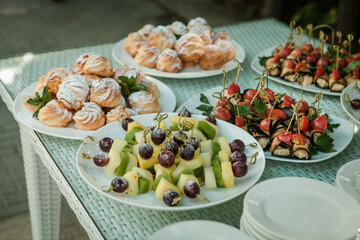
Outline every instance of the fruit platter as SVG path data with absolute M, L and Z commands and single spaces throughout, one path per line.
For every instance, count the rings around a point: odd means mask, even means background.
M 192 112 L 209 116 L 213 116 L 219 119 L 230 122 L 238 127 L 243 129 L 256 138 L 264 150 L 266 158 L 281 161 L 305 163 L 310 163 L 322 161 L 330 158 L 342 151 L 350 143 L 354 133 L 354 125 L 349 121 L 340 118 L 336 116 L 323 113 L 320 107 L 323 94 L 319 93 L 314 96 L 313 102 L 306 101 L 301 93 L 301 98 L 297 100 L 290 95 L 285 94 L 275 93 L 268 87 L 268 73 L 271 69 L 265 69 L 259 78 L 259 82 L 256 89 L 247 89 L 241 92 L 238 82 L 239 74 L 242 68 L 240 63 L 238 73 L 234 82 L 225 88 L 225 83 L 226 73 L 222 80 L 223 86 L 217 87 L 199 95 L 194 97 L 183 104 L 180 108 L 185 107 Z M 296 74 L 294 76 L 299 82 L 303 82 L 303 78 Z
M 292 77 L 297 73 L 304 78 L 303 87 L 304 91 L 317 92 L 320 90 L 326 95 L 332 95 L 339 96 L 345 87 L 360 80 L 360 52 L 356 53 L 352 52 L 351 45 L 353 38 L 352 34 L 343 37 L 341 32 L 336 32 L 332 29 L 330 36 L 326 35 L 323 30 L 330 26 L 320 25 L 315 27 L 311 24 L 307 25 L 306 29 L 302 29 L 300 26 L 296 26 L 293 20 L 290 24 L 290 33 L 283 45 L 280 44 L 270 48 L 257 55 L 252 62 L 252 69 L 261 74 L 264 68 L 271 68 L 269 75 L 270 79 L 277 82 L 300 89 L 301 85 Z M 319 31 L 319 37 L 318 42 L 313 35 L 315 31 Z M 330 40 L 330 45 L 326 43 Z M 292 33 L 295 29 L 296 34 Z
M 178 113 L 149 114 L 122 119 L 106 126 L 84 139 L 77 153 L 77 168 L 82 178 L 95 190 L 117 201 L 140 207 L 170 211 L 187 210 L 209 207 L 229 200 L 239 195 L 255 184 L 262 174 L 265 166 L 264 152 L 258 142 L 249 134 L 240 128 L 219 119 L 192 114 L 185 109 Z

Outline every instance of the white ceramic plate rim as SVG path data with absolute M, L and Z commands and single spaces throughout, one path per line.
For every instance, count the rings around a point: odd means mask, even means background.
M 92 163 L 87 163 L 88 160 L 83 160 L 81 156 L 82 152 L 86 152 L 83 142 L 77 151 L 76 162 L 77 170 L 84 181 L 92 188 L 101 194 L 112 199 L 120 202 L 138 207 L 146 208 L 155 210 L 176 211 L 192 210 L 214 206 L 228 201 L 242 194 L 257 182 L 263 173 L 265 166 L 265 160 L 264 153 L 259 144 L 256 149 L 246 148 L 246 154 L 249 156 L 257 151 L 259 152 L 257 163 L 254 166 L 253 170 L 250 168 L 247 175 L 242 178 L 235 178 L 235 187 L 231 188 L 219 188 L 216 190 L 205 190 L 202 186 L 203 191 L 202 195 L 211 201 L 208 203 L 204 203 L 198 200 L 190 200 L 186 197 L 181 201 L 190 204 L 185 206 L 167 207 L 162 201 L 158 200 L 153 204 L 143 203 L 152 193 L 151 199 L 155 199 L 155 193 L 152 191 L 146 194 L 133 197 L 124 195 L 116 194 L 112 192 L 107 193 L 101 190 L 101 186 L 96 186 L 90 177 L 94 178 L 89 172 L 90 170 L 85 171 L 84 167 L 89 167 L 100 169 Z M 256 141 L 252 136 L 241 129 L 234 129 L 235 126 L 229 123 L 219 120 L 218 125 L 223 128 L 220 130 L 220 134 L 224 127 L 235 130 L 233 134 L 240 133 L 245 143 L 256 142 Z M 91 135 L 98 139 L 105 137 L 104 132 L 112 128 L 121 128 L 121 124 L 118 122 L 114 122 L 96 131 Z M 133 118 L 134 120 L 146 125 L 141 118 L 153 118 L 156 114 L 145 114 L 147 115 L 135 116 Z M 214 201 L 212 201 L 211 195 L 216 194 L 222 196 L 231 191 L 231 195 L 226 196 Z M 108 175 L 102 171 L 100 178 L 104 179 L 115 178 L 115 175 Z M 169 113 L 169 118 L 164 121 L 166 123 L 171 116 L 178 115 L 175 113 Z M 193 117 L 201 118 L 204 116 L 193 115 Z M 111 179 L 109 180 L 108 185 L 109 187 Z M 232 191 L 237 191 L 233 193 Z
M 262 74 L 264 67 L 259 64 L 259 57 L 268 56 L 270 56 L 272 53 L 279 45 L 275 45 L 275 46 L 269 48 L 260 53 L 252 60 L 251 64 L 251 68 L 255 71 L 260 74 Z M 339 96 L 342 94 L 339 92 L 332 92 L 328 89 L 323 89 L 316 86 L 314 85 L 316 84 L 313 84 L 309 85 L 303 86 L 303 90 L 309 92 L 318 93 L 320 90 L 324 95 Z M 275 77 L 269 76 L 269 79 L 287 86 L 292 87 L 293 83 L 282 79 L 279 77 Z M 301 85 L 297 82 L 294 84 L 294 88 L 299 89 L 301 89 Z
M 73 121 L 68 126 L 63 128 L 57 127 L 50 127 L 43 123 L 38 120 L 32 118 L 33 113 L 29 110 L 23 105 L 23 101 L 24 97 L 34 95 L 37 82 L 30 85 L 21 91 L 17 96 L 14 102 L 13 109 L 17 121 L 38 132 L 48 135 L 61 138 L 70 139 L 81 140 L 85 138 L 85 137 L 94 133 L 94 131 L 90 131 L 80 130 L 76 129 Z M 159 103 L 162 111 L 167 112 L 173 111 L 176 105 L 176 99 L 175 95 L 171 89 L 166 85 L 162 82 L 152 77 L 148 76 L 146 78 L 153 82 L 158 86 L 160 94 L 159 99 Z
M 358 180 L 360 184 L 360 159 L 358 159 L 349 162 L 343 165 L 338 171 L 336 177 L 336 186 L 347 193 L 360 203 L 360 194 L 359 190 L 355 190 L 354 181 Z M 357 180 L 355 174 L 359 174 L 358 178 Z
M 346 149 L 346 147 L 350 144 L 354 134 L 354 124 L 350 121 L 343 119 L 331 114 L 328 115 L 333 119 L 333 123 L 340 123 L 339 127 L 335 129 L 333 133 L 329 132 L 328 134 L 334 138 L 334 146 L 337 151 L 330 153 L 325 153 L 321 152 L 314 156 L 313 155 L 311 160 L 304 160 L 285 158 L 273 156 L 270 151 L 265 151 L 265 156 L 267 159 L 286 162 L 299 163 L 314 163 L 324 161 L 331 158 L 335 156 L 341 152 Z M 200 94 L 194 96 L 182 104 L 176 111 L 180 111 L 183 107 L 187 107 L 189 111 L 190 111 L 196 114 L 201 114 L 201 111 L 194 108 L 202 103 L 200 101 Z M 212 97 L 212 93 L 221 91 L 222 87 L 218 85 L 218 87 L 213 88 L 202 93 L 208 98 L 208 99 L 212 106 L 215 102 L 217 100 Z M 336 138 L 337 135 L 341 135 L 341 138 Z M 344 134 L 344 131 L 348 131 L 348 134 Z
M 219 239 L 226 240 L 240 239 L 245 240 L 250 240 L 250 238 L 238 229 L 232 226 L 222 223 L 213 221 L 201 220 L 194 220 L 190 221 L 183 221 L 171 224 L 159 230 L 152 235 L 148 240 L 157 240 L 178 239 L 184 239 L 182 238 L 176 238 L 176 233 L 184 233 L 185 230 L 188 235 L 192 235 L 192 239 L 196 239 L 196 236 L 202 236 L 205 232 L 213 237 L 218 237 Z
M 360 124 L 360 112 L 359 112 L 352 108 L 350 103 L 345 102 L 345 94 L 348 94 L 350 97 L 350 99 L 357 98 L 355 97 L 360 98 L 360 91 L 358 90 L 357 96 L 354 96 L 352 91 L 354 88 L 355 83 L 352 83 L 344 89 L 341 95 L 340 100 L 342 106 L 345 112 L 358 124 Z M 356 83 L 359 88 L 360 88 L 360 81 L 359 81 Z
M 114 59 L 121 64 L 132 65 L 130 66 L 135 66 L 143 71 L 147 74 L 154 76 L 166 78 L 176 78 L 187 79 L 200 78 L 212 76 L 222 74 L 222 69 L 225 68 L 229 71 L 237 67 L 236 63 L 232 61 L 227 62 L 223 67 L 218 69 L 212 70 L 203 70 L 198 66 L 191 68 L 184 68 L 181 72 L 177 73 L 166 72 L 157 70 L 154 68 L 149 68 L 139 65 L 134 61 L 132 56 L 124 49 L 123 45 L 127 38 L 124 38 L 114 45 L 112 52 Z M 241 62 L 245 61 L 246 53 L 242 46 L 233 40 L 232 43 L 234 44 L 236 51 L 236 58 Z
M 360 219 L 360 207 L 357 201 L 339 189 L 327 183 L 321 181 L 308 178 L 294 177 L 281 177 L 264 181 L 256 185 L 247 192 L 244 199 L 244 210 L 248 213 L 247 217 L 261 226 L 273 235 L 286 239 L 308 239 L 312 238 L 317 239 L 334 239 L 334 235 L 338 239 L 349 239 L 354 236 L 358 227 L 358 222 Z M 300 237 L 298 232 L 294 232 L 283 227 L 280 227 L 275 223 L 268 219 L 264 204 L 267 204 L 266 208 L 271 208 L 271 207 L 267 200 L 271 195 L 279 195 L 290 188 L 294 191 L 305 192 L 306 190 L 308 195 L 316 196 L 320 196 L 328 201 L 330 206 L 336 204 L 342 215 L 338 222 L 340 226 L 336 229 L 325 229 L 320 233 L 318 232 L 316 236 L 310 236 L 311 234 L 304 233 Z M 278 212 L 279 216 L 284 213 Z M 288 204 L 285 201 L 283 205 Z M 301 199 L 298 200 L 300 203 Z

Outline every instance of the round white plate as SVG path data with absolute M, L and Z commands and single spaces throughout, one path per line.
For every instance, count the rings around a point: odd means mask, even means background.
M 360 159 L 356 160 L 354 160 L 343 165 L 338 171 L 336 177 L 336 186 L 338 187 L 350 195 L 354 198 L 360 203 Z
M 169 207 L 160 200 L 155 199 L 155 191 L 149 191 L 148 193 L 133 197 L 126 195 L 113 192 L 106 193 L 101 190 L 103 186 L 110 186 L 111 181 L 117 176 L 106 174 L 102 168 L 96 166 L 92 161 L 82 159 L 82 153 L 86 153 L 92 156 L 103 152 L 98 148 L 98 142 L 93 142 L 86 144 L 81 144 L 77 153 L 77 167 L 81 177 L 94 189 L 100 193 L 108 197 L 120 202 L 139 207 L 161 210 L 174 211 L 179 211 L 196 209 L 210 207 L 230 200 L 240 195 L 256 183 L 264 171 L 265 163 L 264 153 L 260 146 L 254 149 L 246 146 L 245 153 L 248 157 L 257 152 L 259 152 L 258 162 L 250 167 L 248 172 L 243 178 L 235 178 L 235 187 L 231 188 L 219 188 L 215 190 L 206 190 L 202 188 L 202 196 L 208 199 L 210 203 L 205 203 L 197 199 L 183 198 L 180 204 L 175 207 Z M 219 136 L 226 136 L 229 142 L 237 138 L 241 139 L 246 144 L 257 142 L 251 135 L 229 123 L 219 120 L 217 124 L 220 128 Z M 105 126 L 92 134 L 95 138 L 99 140 L 105 137 L 117 138 L 124 139 L 126 132 L 122 129 L 121 125 L 118 121 Z M 154 114 L 147 114 L 149 115 L 134 116 L 133 119 L 145 126 L 150 126 L 153 122 Z M 169 117 L 164 121 L 168 127 L 171 125 L 169 122 L 170 117 L 178 114 L 174 113 L 168 113 Z M 203 116 L 194 115 L 198 119 Z
M 271 56 L 273 51 L 279 46 L 277 45 L 276 45 L 260 53 L 252 60 L 251 67 L 253 70 L 260 74 L 262 74 L 264 67 L 260 65 L 259 61 L 259 57 L 270 56 Z M 341 92 L 332 92 L 328 89 L 323 89 L 318 87 L 313 84 L 309 84 L 311 85 L 304 85 L 303 88 L 304 91 L 312 92 L 317 93 L 320 91 L 325 95 L 337 96 L 341 96 Z M 275 77 L 269 76 L 269 80 L 270 79 L 274 81 L 291 87 L 293 83 L 289 81 L 281 79 L 280 77 Z M 301 85 L 297 82 L 294 84 L 294 88 L 301 89 Z
M 222 240 L 232 240 L 236 239 L 243 240 L 250 240 L 250 238 L 238 229 L 220 222 L 200 220 L 195 220 L 191 221 L 184 221 L 172 224 L 165 227 L 154 233 L 148 240 L 166 240 L 170 239 L 175 240 Z
M 347 102 L 345 102 L 345 94 L 348 94 L 351 100 L 358 98 L 360 98 L 360 89 L 359 91 L 360 86 L 360 82 L 355 83 L 351 84 L 344 89 L 341 95 L 340 101 L 343 108 L 346 113 L 358 124 L 360 124 L 360 111 L 356 111 L 356 110 L 352 108 L 351 103 Z M 355 84 L 357 84 L 358 89 L 355 89 Z
M 222 74 L 222 69 L 225 68 L 230 71 L 238 66 L 234 61 L 230 61 L 225 64 L 222 68 L 213 70 L 207 70 L 201 69 L 199 65 L 189 68 L 184 68 L 181 72 L 177 73 L 173 73 L 161 71 L 159 71 L 154 68 L 149 68 L 139 65 L 135 62 L 133 58 L 124 48 L 124 43 L 127 38 L 125 38 L 114 45 L 112 52 L 113 56 L 115 60 L 122 64 L 134 66 L 142 70 L 147 74 L 154 76 L 162 77 L 167 78 L 201 78 L 216 75 Z M 246 54 L 242 46 L 234 41 L 232 41 L 236 49 L 236 56 L 235 58 L 242 62 L 244 61 Z
M 248 214 L 247 216 L 270 233 L 283 239 L 349 239 L 355 235 L 360 222 L 360 206 L 354 199 L 344 192 L 337 188 L 329 184 L 320 181 L 307 178 L 293 177 L 285 177 L 271 179 L 258 184 L 248 191 L 244 199 L 244 208 Z
M 33 112 L 24 107 L 23 101 L 24 97 L 34 95 L 35 91 L 34 90 L 37 83 L 35 82 L 24 89 L 19 93 L 14 102 L 13 110 L 15 114 L 16 119 L 23 124 L 34 130 L 44 134 L 61 138 L 82 140 L 87 136 L 93 134 L 95 131 L 90 131 L 80 130 L 76 129 L 74 121 L 73 121 L 66 127 L 50 127 L 36 119 L 32 118 Z M 147 75 L 147 79 L 153 82 L 158 86 L 160 94 L 159 99 L 161 110 L 165 112 L 169 112 L 173 111 L 176 105 L 176 98 L 172 90 L 166 85 L 160 81 Z
M 331 153 L 318 152 L 318 154 L 313 156 L 311 160 L 303 160 L 287 158 L 278 157 L 272 155 L 270 151 L 265 151 L 265 155 L 266 159 L 288 162 L 305 163 L 313 163 L 322 161 L 326 160 L 335 156 L 341 152 L 350 144 L 354 134 L 354 124 L 350 121 L 340 118 L 334 115 L 329 114 L 329 115 L 333 121 L 332 123 L 340 123 L 339 127 L 335 129 L 333 133 L 329 132 L 328 133 L 334 140 L 333 144 L 336 151 Z M 191 112 L 197 114 L 201 114 L 203 113 L 195 108 L 204 103 L 200 102 L 200 94 L 191 98 L 187 101 L 182 104 L 177 110 L 179 112 L 184 106 Z M 208 90 L 203 93 L 208 99 L 212 107 L 218 100 L 211 95 L 215 92 L 220 92 L 222 89 L 221 85 L 212 89 Z

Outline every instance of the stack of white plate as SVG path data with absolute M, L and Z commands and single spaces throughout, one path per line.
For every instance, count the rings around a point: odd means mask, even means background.
M 360 225 L 360 206 L 357 201 L 341 190 L 329 184 L 316 180 L 306 178 L 292 177 L 285 177 L 272 179 L 259 183 L 249 190 L 244 199 L 244 207 L 243 214 L 240 221 L 240 227 L 242 231 L 254 239 L 269 239 L 273 240 L 280 239 L 314 239 L 319 240 L 324 239 L 328 240 L 333 239 L 340 240 L 354 237 Z
M 345 164 L 338 170 L 336 178 L 336 186 L 350 195 L 360 203 L 360 159 L 356 160 L 354 160 Z

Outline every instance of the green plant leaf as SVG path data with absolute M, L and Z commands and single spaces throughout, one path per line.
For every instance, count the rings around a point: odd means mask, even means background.
M 358 61 L 352 61 L 349 65 L 344 68 L 343 71 L 346 73 L 348 73 L 356 69 L 360 68 L 360 62 Z
M 203 105 L 205 104 L 201 105 L 195 108 L 198 110 L 206 112 L 211 112 L 213 110 L 213 106 L 209 105 Z
M 249 114 L 254 114 L 254 112 L 253 112 L 248 104 L 245 104 L 239 107 L 239 114 L 241 117 L 245 117 Z M 233 115 L 238 115 L 237 108 L 235 108 L 237 107 L 233 108 Z
M 146 85 L 142 84 L 137 84 L 135 85 L 130 88 L 130 91 L 131 93 L 136 92 L 141 90 L 146 91 L 148 91 L 148 89 Z
M 265 66 L 266 61 L 273 56 L 262 56 L 264 57 L 259 57 L 259 63 L 261 66 Z
M 131 93 L 126 84 L 118 82 L 118 83 L 121 87 L 122 94 L 123 94 L 125 98 L 129 97 Z
M 200 95 L 200 101 L 207 104 L 210 104 L 208 99 L 202 92 Z
M 333 139 L 326 133 L 322 133 L 317 139 L 315 143 L 315 145 L 316 149 L 321 151 L 327 153 L 335 152 L 336 150 L 332 147 L 334 147 L 333 143 L 334 139 Z
M 259 99 L 255 99 L 254 102 L 255 112 L 258 113 L 265 115 L 267 107 L 266 103 L 262 101 Z
M 335 124 L 331 122 L 333 121 L 328 114 L 325 114 L 325 115 L 327 119 L 328 124 L 327 126 L 327 130 L 331 131 L 329 132 L 334 132 L 334 129 L 339 127 L 341 125 L 339 124 Z

